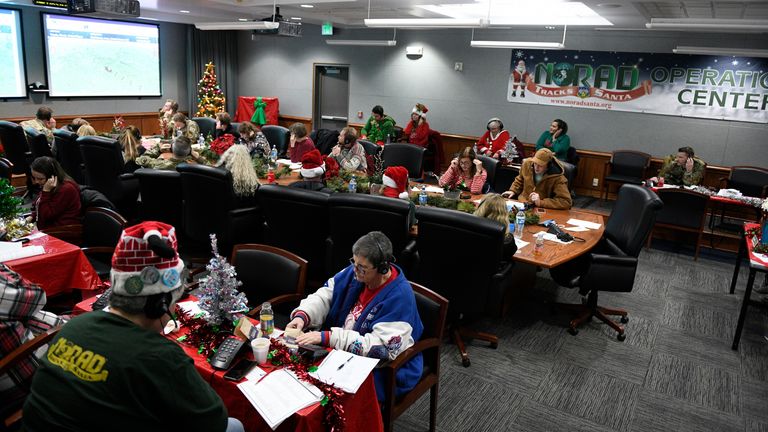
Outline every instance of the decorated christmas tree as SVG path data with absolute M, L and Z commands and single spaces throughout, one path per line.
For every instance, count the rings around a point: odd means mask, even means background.
M 219 87 L 213 62 L 206 63 L 204 75 L 198 83 L 197 110 L 196 117 L 214 117 L 216 113 L 225 111 L 225 103 L 226 99 Z
M 246 296 L 237 289 L 242 283 L 236 279 L 236 269 L 228 263 L 226 259 L 218 253 L 216 234 L 211 234 L 211 243 L 214 256 L 206 267 L 209 273 L 201 285 L 201 292 L 198 296 L 200 309 L 208 312 L 207 321 L 212 325 L 231 324 L 234 318 L 234 314 L 248 311 L 247 300 Z

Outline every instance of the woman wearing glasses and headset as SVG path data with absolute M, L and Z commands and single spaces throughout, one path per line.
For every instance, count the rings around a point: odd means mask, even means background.
M 422 336 L 423 326 L 416 307 L 415 298 L 410 284 L 399 267 L 393 264 L 392 243 L 382 232 L 374 231 L 363 236 L 353 245 L 350 265 L 330 279 L 318 291 L 304 299 L 292 313 L 292 320 L 287 327 L 301 330 L 312 329 L 296 338 L 298 344 L 317 344 L 351 352 L 358 355 L 393 361 L 399 354 L 413 345 Z M 420 353 L 397 372 L 397 396 L 413 389 L 421 376 L 423 364 Z M 378 369 L 373 371 L 378 400 L 383 400 L 384 378 Z

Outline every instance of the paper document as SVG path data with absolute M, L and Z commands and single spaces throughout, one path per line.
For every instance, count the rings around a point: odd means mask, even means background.
M 33 240 L 39 238 L 45 237 L 48 235 L 47 234 L 41 231 L 37 231 L 25 237 L 29 239 L 29 240 Z
M 511 207 L 514 207 L 516 211 L 518 211 L 524 209 L 525 205 L 524 203 L 518 201 L 512 200 L 506 200 L 507 209 L 511 209 Z
M 344 351 L 332 350 L 325 358 L 319 366 L 317 370 L 310 375 L 327 384 L 332 384 L 346 392 L 354 394 L 379 362 L 379 360 L 374 358 L 360 356 Z
M 585 227 L 581 226 L 568 226 L 563 229 L 574 232 L 582 232 L 589 231 L 589 229 Z
M 19 251 L 22 247 L 22 244 L 19 242 L 8 242 L 2 241 L 4 242 L 0 242 L 0 254 L 11 253 Z
M 592 222 L 576 219 L 571 218 L 565 223 L 568 225 L 580 226 L 589 229 L 599 229 L 602 225 L 599 223 Z
M 524 247 L 530 244 L 530 242 L 523 241 L 522 239 L 516 238 L 515 239 L 515 243 L 517 247 L 517 251 L 516 254 L 518 252 Z
M 245 376 L 246 379 L 255 383 L 262 379 L 263 377 L 267 375 L 267 373 L 262 369 L 258 366 L 253 366 L 253 367 Z
M 268 425 L 274 430 L 286 419 L 299 410 L 318 402 L 322 399 L 323 393 L 316 387 L 300 380 L 292 373 L 286 369 L 280 369 L 269 374 L 258 382 L 252 381 L 244 381 L 236 386 L 240 390 L 259 413 Z
M 425 189 L 427 193 L 444 193 L 444 189 L 436 186 L 427 185 Z M 417 187 L 416 186 L 412 187 L 412 192 L 419 192 L 421 191 L 421 187 Z
M 197 301 L 185 301 L 177 303 L 177 306 L 181 308 L 185 312 L 194 317 L 201 313 L 206 314 L 208 312 L 203 311 L 199 306 Z
M 19 259 L 40 255 L 45 253 L 43 246 L 34 245 L 36 246 L 32 246 L 22 247 L 18 249 L 0 252 L 0 262 L 4 262 Z
M 546 240 L 551 241 L 562 244 L 568 244 L 572 243 L 572 241 L 566 242 L 559 240 L 555 234 L 548 233 L 544 233 L 543 238 Z

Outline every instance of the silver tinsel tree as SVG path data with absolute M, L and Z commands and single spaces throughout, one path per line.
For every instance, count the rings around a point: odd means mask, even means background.
M 199 307 L 208 313 L 207 320 L 211 325 L 218 325 L 225 321 L 232 322 L 236 313 L 243 313 L 248 311 L 247 299 L 245 294 L 236 289 L 243 283 L 236 279 L 236 269 L 228 263 L 226 259 L 218 254 L 217 240 L 215 234 L 210 234 L 213 256 L 206 268 L 210 274 L 201 282 L 201 291 L 199 295 Z

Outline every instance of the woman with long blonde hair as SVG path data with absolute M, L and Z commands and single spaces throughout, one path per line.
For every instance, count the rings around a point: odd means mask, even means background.
M 495 193 L 491 193 L 486 195 L 482 200 L 475 211 L 474 215 L 497 221 L 503 225 L 505 234 L 504 243 L 504 249 L 503 256 L 511 260 L 517 250 L 517 246 L 513 235 L 509 229 L 509 214 L 506 203 L 506 199 L 500 195 Z
M 233 186 L 235 194 L 239 197 L 249 197 L 254 196 L 256 190 L 260 184 L 247 147 L 236 143 L 223 153 L 217 165 L 226 169 L 231 172 L 233 180 Z
M 125 172 L 130 173 L 134 171 L 140 167 L 136 162 L 136 158 L 143 154 L 145 150 L 141 143 L 141 132 L 136 126 L 131 125 L 127 126 L 118 140 L 123 151 L 123 156 L 125 164 Z

